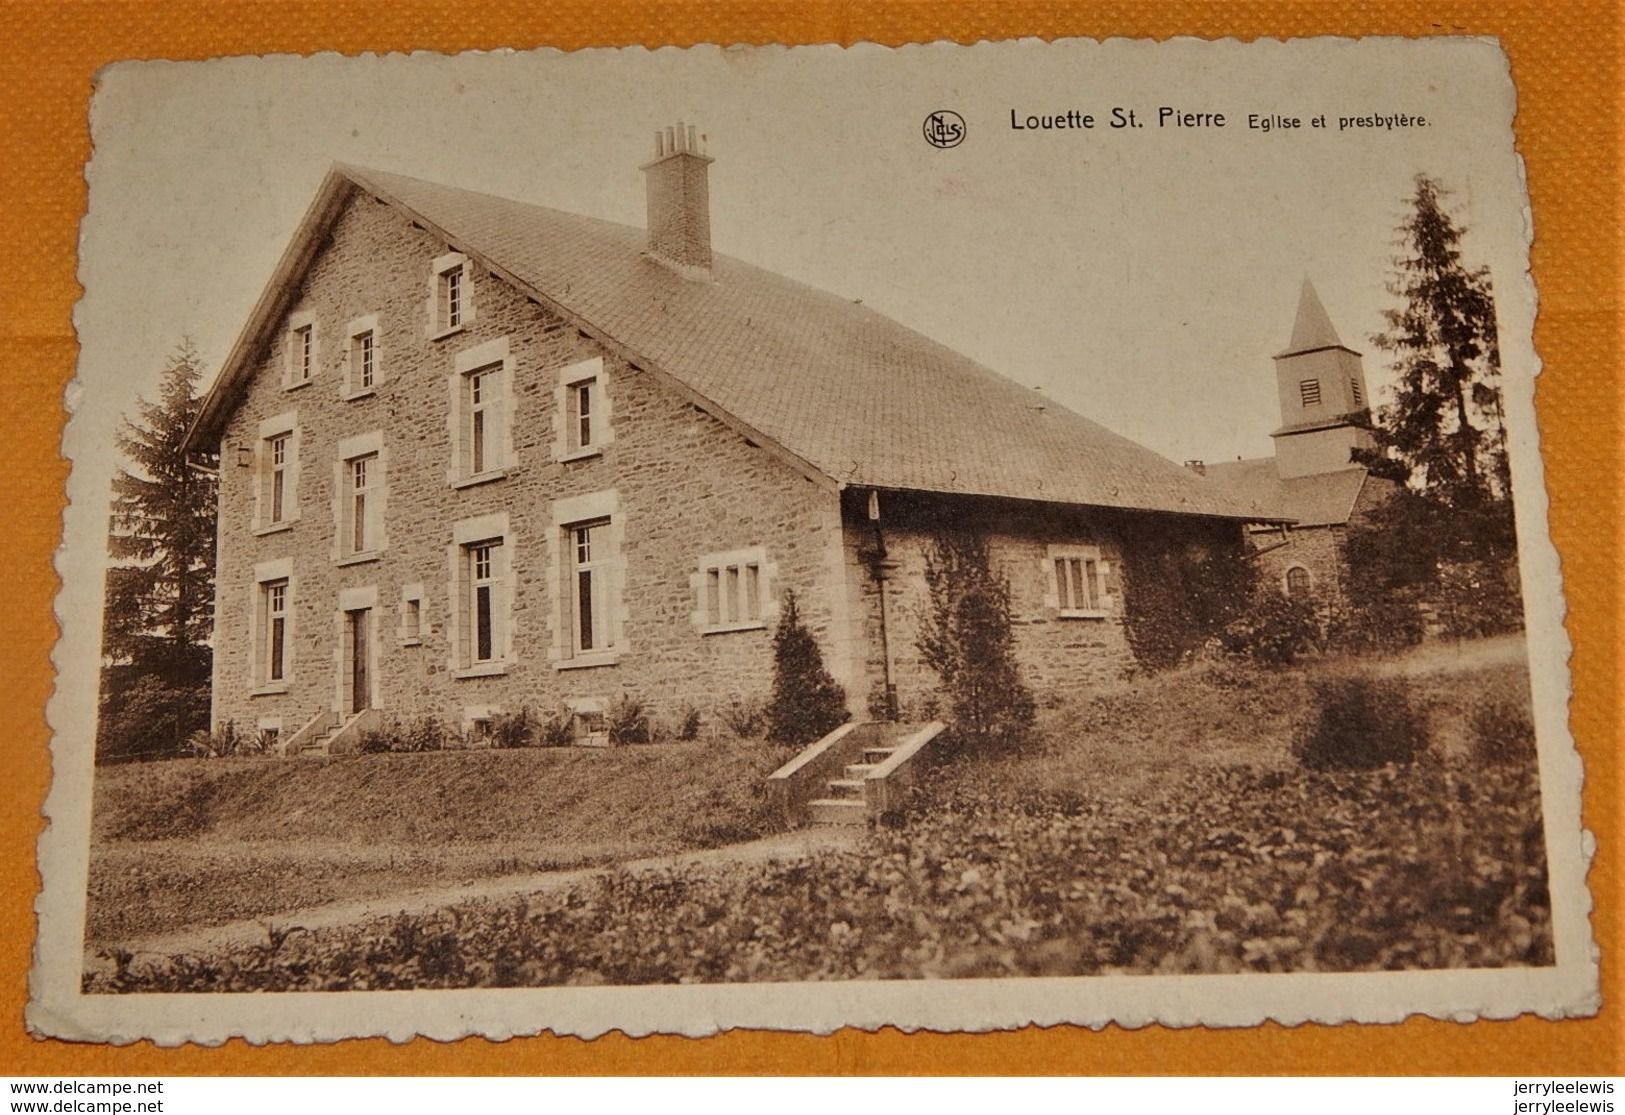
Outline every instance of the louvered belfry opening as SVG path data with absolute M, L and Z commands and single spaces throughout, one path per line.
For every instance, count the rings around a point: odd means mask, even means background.
M 693 126 L 680 123 L 655 132 L 655 159 L 642 167 L 646 177 L 648 249 L 650 255 L 687 278 L 709 279 L 712 265 L 709 211 L 708 167 L 713 160 L 703 153 L 704 139 Z

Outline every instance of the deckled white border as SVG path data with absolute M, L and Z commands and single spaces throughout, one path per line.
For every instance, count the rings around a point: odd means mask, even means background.
M 81 995 L 80 990 L 99 629 L 87 629 L 85 617 L 99 615 L 106 494 L 77 468 L 70 478 L 65 547 L 57 555 L 63 586 L 56 605 L 64 634 L 53 656 L 60 681 L 48 707 L 55 775 L 45 810 L 50 823 L 38 846 L 45 887 L 36 904 L 41 923 L 26 1020 L 35 1033 L 90 1041 L 218 1044 L 226 1040 L 315 1042 L 355 1036 L 452 1039 L 476 1033 L 497 1039 L 548 1031 L 591 1038 L 613 1030 L 636 1036 L 662 1032 L 698 1036 L 736 1027 L 829 1032 L 841 1027 L 984 1031 L 1036 1024 L 1253 1026 L 1262 1022 L 1396 1022 L 1416 1013 L 1443 1019 L 1507 1018 L 1531 1011 L 1549 1019 L 1595 1014 L 1601 1002 L 1585 875 L 1595 846 L 1580 819 L 1581 764 L 1567 727 L 1569 641 L 1564 630 L 1559 560 L 1546 532 L 1547 504 L 1533 401 L 1535 376 L 1507 376 L 1505 398 L 1530 653 L 1557 963 L 1548 969 L 1337 974 L 1152 976 L 447 991 L 164 995 Z M 1539 369 L 1532 338 L 1536 291 L 1526 269 L 1520 290 L 1507 284 L 1502 297 L 1522 295 L 1526 303 L 1502 306 L 1504 367 Z M 965 48 L 942 44 L 899 48 L 908 51 L 1066 49 L 1068 40 L 1044 49 L 1026 40 Z M 107 448 L 85 443 L 82 426 L 70 420 L 62 448 L 77 461 Z M 1459 40 L 1463 48 L 1496 50 L 1505 78 L 1511 139 L 1511 70 L 1494 40 Z M 763 48 L 784 57 L 838 47 Z M 70 413 L 82 402 L 77 381 L 65 393 Z M 1534 228 L 1525 203 L 1525 253 Z M 1315 40 L 1346 49 L 1353 40 Z M 851 51 L 887 50 L 863 43 Z

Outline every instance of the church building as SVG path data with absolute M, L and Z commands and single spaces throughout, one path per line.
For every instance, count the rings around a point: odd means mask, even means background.
M 1214 464 L 1191 462 L 1190 466 L 1240 501 L 1291 524 L 1259 522 L 1247 528 L 1265 578 L 1287 596 L 1331 604 L 1343 603 L 1351 591 L 1344 553 L 1347 532 L 1391 492 L 1393 483 L 1374 477 L 1353 459 L 1354 451 L 1374 447 L 1369 430 L 1369 392 L 1360 353 L 1343 343 L 1312 284 L 1304 279 L 1290 342 L 1274 359 L 1281 424 L 1271 435 L 1276 445 L 1272 456 Z

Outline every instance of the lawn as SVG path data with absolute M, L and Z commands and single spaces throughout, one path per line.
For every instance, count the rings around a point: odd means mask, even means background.
M 772 830 L 774 816 L 762 780 L 784 759 L 784 749 L 759 742 L 728 740 L 605 749 L 539 749 L 364 755 L 285 761 L 268 758 L 189 760 L 100 768 L 96 777 L 87 930 L 90 946 L 306 907 L 506 874 L 608 863 L 749 839 Z
M 1545 965 L 1553 959 L 1538 784 L 1532 752 L 1489 759 L 1468 747 L 1464 728 L 1479 705 L 1527 693 L 1526 668 L 1502 655 L 1442 664 L 1323 662 L 1289 672 L 1209 664 L 1117 686 L 1070 705 L 1044 709 L 1038 742 L 1023 754 L 939 763 L 898 824 L 873 831 L 857 849 L 792 863 L 691 866 L 608 873 L 564 891 L 466 903 L 438 912 L 329 928 L 215 954 L 168 958 L 120 958 L 117 969 L 87 978 L 90 990 L 328 989 L 1191 972 L 1321 971 Z M 1435 746 L 1417 762 L 1367 771 L 1315 772 L 1298 765 L 1289 747 L 1317 718 L 1312 685 L 1318 676 L 1356 671 L 1401 673 Z

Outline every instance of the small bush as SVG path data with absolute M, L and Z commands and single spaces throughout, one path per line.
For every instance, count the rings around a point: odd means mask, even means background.
M 736 697 L 717 711 L 720 720 L 734 736 L 744 739 L 760 738 L 764 733 L 766 718 L 764 702 L 756 698 Z
M 622 693 L 611 705 L 605 715 L 605 725 L 611 745 L 636 744 L 646 744 L 651 742 L 650 721 L 643 701 Z
M 701 728 L 701 714 L 697 708 L 689 704 L 685 704 L 678 709 L 672 733 L 673 738 L 682 741 L 691 741 L 698 738 Z
M 1312 683 L 1320 713 L 1315 727 L 1296 749 L 1301 764 L 1312 770 L 1368 770 L 1391 764 L 1409 764 L 1427 751 L 1429 740 L 1425 717 L 1411 705 L 1406 685 L 1400 680 L 1357 676 L 1320 679 Z
M 536 724 L 527 706 L 523 706 L 515 713 L 496 713 L 490 717 L 488 733 L 491 746 L 502 749 L 514 749 L 535 746 L 536 737 Z
M 766 713 L 768 738 L 777 742 L 805 744 L 819 739 L 848 719 L 844 691 L 825 667 L 819 647 L 812 633 L 801 619 L 796 594 L 787 591 L 774 639 L 774 678 L 772 692 Z
M 568 747 L 574 742 L 574 712 L 567 707 L 561 705 L 545 718 L 537 722 L 536 729 L 536 738 L 539 745 L 545 747 Z
M 455 734 L 442 720 L 431 715 L 424 715 L 418 719 L 402 726 L 396 740 L 396 750 L 408 753 L 419 753 L 446 750 Z
M 414 720 L 406 721 L 396 718 L 383 725 L 364 731 L 358 738 L 355 750 L 364 754 L 401 753 L 419 753 L 446 750 L 454 745 L 454 734 L 443 721 L 432 715 L 425 715 Z
M 1305 599 L 1290 598 L 1273 591 L 1264 591 L 1256 596 L 1251 607 L 1224 627 L 1219 636 L 1220 646 L 1229 654 L 1267 665 L 1290 665 L 1315 645 L 1321 633 L 1314 603 Z
M 1351 652 L 1396 651 L 1420 644 L 1424 634 L 1423 612 L 1414 591 L 1397 590 L 1388 597 L 1370 597 L 1352 605 L 1341 605 L 1332 611 L 1329 626 L 1329 642 L 1337 648 Z
M 1526 701 L 1495 695 L 1473 710 L 1469 722 L 1470 737 L 1473 757 L 1481 764 L 1496 765 L 1528 762 L 1532 763 L 1536 755 L 1536 738 L 1529 705 Z
M 259 734 L 239 731 L 233 720 L 226 720 L 211 731 L 196 731 L 188 739 L 188 745 L 193 755 L 203 758 L 221 758 L 261 753 L 265 746 Z

